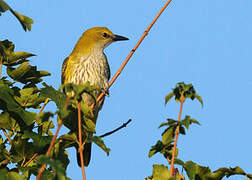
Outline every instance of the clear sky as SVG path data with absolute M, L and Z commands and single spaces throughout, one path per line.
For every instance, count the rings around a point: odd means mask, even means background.
M 164 106 L 164 98 L 178 82 L 192 83 L 198 94 L 202 96 L 204 103 L 203 109 L 198 101 L 187 101 L 184 106 L 182 117 L 189 115 L 201 122 L 201 126 L 195 126 L 190 129 L 186 136 L 180 136 L 178 145 L 180 158 L 185 161 L 190 160 L 215 170 L 221 167 L 240 166 L 248 173 L 252 173 L 251 156 L 252 120 L 250 112 L 252 111 L 252 78 L 251 74 L 252 60 L 252 52 L 251 48 L 252 38 L 252 0 L 237 1 L 233 0 L 174 0 L 162 15 L 134 55 L 119 78 L 110 90 L 110 96 L 106 101 L 99 115 L 97 126 L 97 134 L 100 135 L 117 127 L 131 118 L 132 122 L 127 127 L 104 139 L 107 146 L 111 148 L 111 153 L 109 157 L 95 145 L 93 145 L 91 164 L 86 168 L 87 180 L 109 179 L 116 180 L 143 179 L 152 174 L 152 164 L 168 164 L 160 154 L 148 159 L 148 153 L 150 148 L 161 136 L 162 129 L 156 128 L 168 118 L 177 118 L 179 107 L 175 102 L 171 102 Z M 58 88 L 60 84 L 61 65 L 65 57 L 69 55 L 78 39 L 87 28 L 98 26 L 105 26 L 109 28 L 115 33 L 128 37 L 130 41 L 117 42 L 108 47 L 105 51 L 111 67 L 112 75 L 114 74 L 149 24 L 165 2 L 160 0 L 144 1 L 129 0 L 125 1 L 108 0 L 104 1 L 89 1 L 45 0 L 41 1 L 27 0 L 12 1 L 5 0 L 13 9 L 34 19 L 31 32 L 24 32 L 21 26 L 9 12 L 3 13 L 0 19 L 0 40 L 8 39 L 16 44 L 16 51 L 25 51 L 37 54 L 36 57 L 31 58 L 31 63 L 41 70 L 49 71 L 52 75 L 44 79 L 48 84 Z M 67 175 L 75 180 L 81 179 L 81 170 L 76 164 L 75 150 L 69 149 L 71 163 L 68 168 Z M 55 110 L 53 104 L 47 106 L 46 111 Z M 231 180 L 242 179 L 238 176 L 233 176 Z M 66 132 L 62 128 L 61 133 Z

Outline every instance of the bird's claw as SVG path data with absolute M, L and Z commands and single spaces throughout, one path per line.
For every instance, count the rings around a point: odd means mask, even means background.
M 102 90 L 105 96 L 109 97 L 109 89 L 107 88 L 102 88 Z

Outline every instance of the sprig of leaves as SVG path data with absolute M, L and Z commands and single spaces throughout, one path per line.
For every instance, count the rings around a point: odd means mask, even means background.
M 12 9 L 5 1 L 1 0 L 0 1 L 0 15 L 1 17 L 1 13 L 6 12 L 4 11 L 10 10 L 10 11 L 18 20 L 22 26 L 25 31 L 28 29 L 30 32 L 31 30 L 31 24 L 35 23 L 34 22 L 30 17 L 23 15 L 20 14 Z

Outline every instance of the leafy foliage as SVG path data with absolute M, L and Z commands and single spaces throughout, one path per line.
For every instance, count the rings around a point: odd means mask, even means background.
M 176 102 L 180 102 L 182 100 L 189 99 L 194 100 L 196 98 L 201 104 L 203 108 L 203 102 L 202 97 L 197 94 L 192 84 L 186 84 L 183 82 L 179 82 L 181 83 L 177 83 L 176 87 L 174 88 L 172 92 L 168 94 L 165 98 L 165 104 L 167 104 L 170 99 L 175 96 L 175 98 Z
M 6 12 L 4 11 L 10 10 L 10 11 L 18 20 L 22 26 L 25 31 L 28 29 L 30 32 L 31 30 L 31 23 L 32 25 L 34 21 L 30 18 L 26 16 L 22 15 L 15 11 L 6 3 L 2 0 L 0 0 L 0 16 L 2 12 Z
M 37 70 L 37 67 L 29 64 L 29 58 L 36 55 L 26 52 L 14 52 L 15 47 L 13 43 L 7 40 L 0 41 L 0 55 L 1 73 L 2 71 L 2 64 L 4 68 L 5 66 L 8 77 L 2 77 L 0 72 L 0 128 L 5 134 L 5 138 L 0 135 L 0 179 L 29 179 L 32 175 L 36 176 L 42 164 L 49 165 L 43 174 L 42 179 L 70 179 L 66 177 L 66 170 L 70 161 L 66 149 L 72 147 L 78 149 L 79 145 L 77 140 L 78 134 L 77 129 L 77 104 L 81 99 L 83 93 L 87 93 L 96 101 L 96 92 L 98 88 L 87 83 L 82 85 L 66 84 L 62 86 L 58 90 L 44 83 L 42 88 L 38 88 L 38 83 L 43 82 L 43 77 L 51 75 L 49 72 Z M 81 105 L 82 114 L 83 142 L 88 143 L 93 142 L 97 145 L 109 155 L 110 150 L 105 144 L 101 137 L 89 135 L 95 133 L 95 124 L 97 116 L 90 107 L 83 103 Z M 68 133 L 63 135 L 57 139 L 54 148 L 49 157 L 44 157 L 52 140 L 53 134 L 51 131 L 55 126 L 52 119 L 56 116 L 63 121 L 63 124 L 69 129 Z M 48 102 L 48 100 L 55 103 L 57 107 L 56 112 L 43 112 L 35 113 L 36 109 L 40 108 L 43 102 Z M 12 10 L 4 1 L 0 0 L 0 11 L 3 12 L 10 9 L 16 15 L 26 28 L 30 28 L 25 17 Z M 93 110 L 97 111 L 98 105 L 96 103 Z M 28 164 L 28 160 L 35 157 L 35 159 Z M 71 98 L 67 96 L 66 94 L 70 94 Z
M 176 120 L 168 118 L 166 122 L 160 124 L 159 128 L 166 127 L 162 134 L 162 141 L 158 140 L 156 144 L 152 146 L 148 154 L 149 158 L 158 153 L 162 154 L 165 159 L 171 164 L 172 154 L 172 150 L 174 146 L 175 132 L 178 128 L 178 133 L 184 135 L 186 134 L 186 129 L 189 130 L 191 124 L 195 124 L 200 125 L 200 124 L 197 120 L 190 117 L 190 116 L 186 115 L 184 119 L 180 120 Z M 220 180 L 224 177 L 229 177 L 233 175 L 245 175 L 248 179 L 252 179 L 252 175 L 245 173 L 241 168 L 237 166 L 234 168 L 220 168 L 212 172 L 209 168 L 197 164 L 192 161 L 188 161 L 184 162 L 177 158 L 178 154 L 178 149 L 176 149 L 175 156 L 175 164 L 179 165 L 185 170 L 189 180 Z M 173 97 L 175 97 L 175 101 L 183 103 L 187 98 L 192 99 L 192 100 L 196 98 L 203 106 L 203 102 L 201 97 L 197 94 L 192 85 L 192 84 L 187 85 L 183 83 L 178 83 L 176 87 L 172 90 L 174 91 L 170 93 L 165 97 L 165 105 Z M 178 170 L 179 169 L 175 169 L 175 174 L 176 175 L 172 176 L 168 166 L 160 165 L 153 165 L 153 171 L 152 176 L 146 178 L 146 180 L 184 180 L 183 170 L 180 174 Z

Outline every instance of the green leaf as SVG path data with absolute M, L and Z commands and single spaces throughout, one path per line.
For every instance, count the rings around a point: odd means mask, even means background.
M 4 83 L 1 79 L 0 82 L 0 107 L 6 107 L 8 110 L 9 111 L 13 113 L 18 114 L 20 118 L 22 118 L 26 125 L 31 125 L 35 119 L 35 113 L 26 111 L 17 103 L 13 97 L 14 95 L 14 91 L 5 84 Z
M 4 65 L 11 66 L 17 65 L 27 61 L 26 58 L 30 57 L 35 56 L 34 54 L 25 52 L 14 52 L 15 45 L 10 41 L 6 40 L 2 41 L 0 41 L 0 58 L 2 55 L 3 60 L 2 61 Z
M 7 4 L 2 0 L 0 0 L 0 14 L 1 16 L 1 12 L 6 12 L 4 11 L 10 10 L 12 14 L 16 17 L 21 24 L 24 30 L 26 31 L 28 28 L 29 32 L 31 29 L 31 23 L 32 25 L 34 21 L 30 18 L 26 16 L 20 14 L 15 11 Z
M 86 131 L 87 129 L 87 131 L 92 133 L 96 133 L 95 128 L 96 125 L 95 124 L 91 119 L 87 119 L 86 117 L 85 122 L 85 126 L 86 124 L 85 129 Z
M 183 166 L 186 164 L 181 160 L 177 158 L 175 158 L 174 163 L 175 164 L 177 164 Z
M 67 100 L 67 95 L 63 93 L 62 92 L 55 89 L 51 86 L 49 86 L 45 83 L 43 83 L 44 89 L 43 87 L 40 91 L 40 95 L 44 97 L 49 98 L 53 101 L 54 101 L 59 110 L 60 115 L 62 119 L 66 118 L 69 114 L 71 112 L 65 109 L 65 108 Z M 68 102 L 70 103 L 69 100 Z
M 109 155 L 110 149 L 106 147 L 106 144 L 105 146 L 104 142 L 101 137 L 97 136 L 93 136 L 91 139 L 91 141 L 95 143 L 97 145 L 105 152 L 106 152 L 107 155 Z
M 76 142 L 78 138 L 77 134 L 72 132 L 67 133 L 69 134 L 65 134 L 59 137 L 60 142 L 61 146 L 61 147 L 65 149 L 66 148 L 72 147 L 77 144 L 76 143 Z
M 14 80 L 25 84 L 29 82 L 36 83 L 38 83 L 42 81 L 42 78 L 40 78 L 44 76 L 48 76 L 51 74 L 49 73 L 45 73 L 45 71 L 37 71 L 37 67 L 36 66 L 32 66 L 28 63 L 30 62 L 24 61 L 20 66 L 16 68 L 8 67 L 7 70 L 7 74 Z
M 37 119 L 36 122 L 39 126 L 38 133 L 42 135 L 46 134 L 45 133 L 49 135 L 53 135 L 51 131 L 49 130 L 55 127 L 54 126 L 54 125 L 52 120 L 48 120 L 54 116 L 55 115 L 50 112 L 41 112 L 37 115 Z
M 161 152 L 163 150 L 164 146 L 165 145 L 161 142 L 163 141 L 157 141 L 157 143 L 153 146 L 151 148 L 149 152 L 148 157 L 150 158 L 155 154 L 158 152 Z
M 33 146 L 31 142 L 30 141 L 29 143 L 27 139 L 22 139 L 20 134 L 17 134 L 12 141 L 12 144 L 10 152 L 11 152 L 10 157 L 11 155 L 11 161 L 15 163 L 17 163 L 26 159 L 27 156 L 32 156 L 34 152 Z
M 186 134 L 185 131 L 184 127 L 180 126 L 179 127 L 179 133 L 185 135 Z
M 11 9 L 10 10 L 18 20 L 22 26 L 25 31 L 28 29 L 30 32 L 31 30 L 31 24 L 35 23 L 34 22 L 33 19 L 30 18 L 30 17 L 23 15 L 22 15 L 15 11 Z
M 165 98 L 165 104 L 169 103 L 167 102 L 175 95 L 172 91 L 172 93 L 169 93 Z
M 247 174 L 239 167 L 238 166 L 234 168 L 220 168 L 212 173 L 210 169 L 207 167 L 201 166 L 191 161 L 187 161 L 183 166 L 185 169 L 188 176 L 190 180 L 198 179 L 207 180 L 219 180 L 223 178 L 224 176 L 228 177 L 234 175 L 242 175 L 246 176 Z
M 182 126 L 183 124 L 188 130 L 189 128 L 189 127 L 192 123 L 200 125 L 200 123 L 196 120 L 189 117 L 191 116 L 184 116 L 186 117 L 182 120 L 181 121 Z
M 41 96 L 39 96 L 38 92 L 38 88 L 33 84 L 28 85 L 30 86 L 26 86 L 22 89 L 18 91 L 18 95 L 14 96 L 15 100 L 23 107 L 28 108 L 39 108 L 41 103 L 45 101 L 46 98 Z
M 8 112 L 2 112 L 0 115 L 0 128 L 6 129 L 12 131 L 19 131 L 21 130 L 20 126 L 16 120 L 12 117 L 11 116 Z
M 6 169 L 0 169 L 0 179 L 3 180 L 25 180 L 25 178 L 23 176 L 16 172 L 10 171 L 9 171 Z
M 154 164 L 153 167 L 153 172 L 152 176 L 153 176 L 152 180 L 165 180 L 169 179 L 170 175 L 169 177 L 169 171 L 167 166 L 162 165 L 158 165 Z
M 34 146 L 35 150 L 35 152 L 37 152 L 46 151 L 48 146 L 50 143 L 52 139 L 52 136 L 42 136 L 36 133 L 27 131 L 24 131 L 24 133 L 22 137 L 24 139 L 31 138 L 33 141 Z
M 6 142 L 8 141 L 3 141 L 3 139 L 1 135 L 0 136 L 0 166 L 2 166 L 4 161 L 6 160 L 10 160 L 10 154 L 8 150 L 7 152 L 6 146 Z
M 165 126 L 169 126 L 169 123 L 161 123 L 159 127 L 158 128 L 164 127 Z
M 8 4 L 7 4 L 2 0 L 0 0 L 0 16 L 2 11 L 3 12 L 4 12 L 8 10 L 9 8 Z
M 63 164 L 58 160 L 56 160 L 50 159 L 44 156 L 40 156 L 40 158 L 38 160 L 39 163 L 42 164 L 46 164 L 50 165 L 50 166 L 53 170 L 54 174 L 53 172 L 54 178 L 52 179 L 55 179 L 57 177 L 58 180 L 65 180 L 67 179 L 65 169 L 63 166 Z M 43 173 L 42 180 L 48 177 L 47 176 L 47 175 Z
M 166 144 L 173 141 L 173 140 L 175 133 L 176 126 L 171 126 L 165 130 L 162 134 L 162 140 L 163 144 Z
M 194 94 L 195 97 L 201 104 L 203 108 L 203 102 L 202 97 L 197 94 Z

